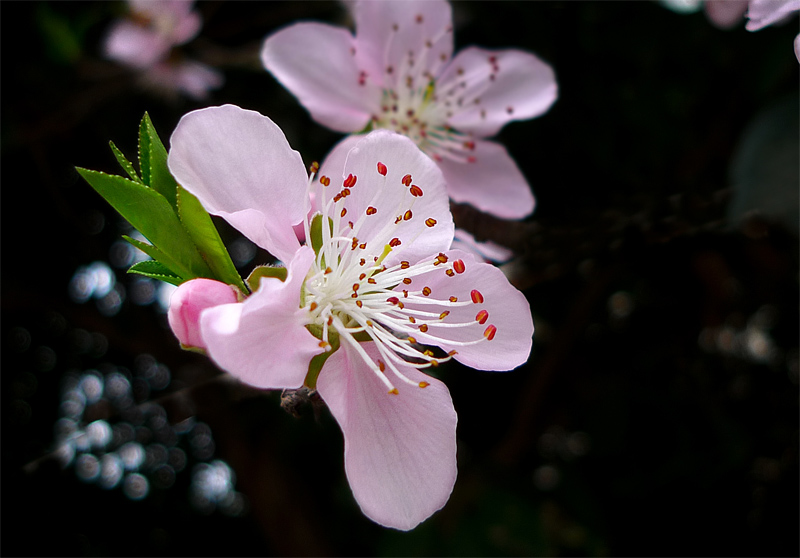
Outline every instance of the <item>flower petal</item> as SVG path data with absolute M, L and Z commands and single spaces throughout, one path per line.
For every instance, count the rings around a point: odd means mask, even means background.
M 438 163 L 444 174 L 449 194 L 454 201 L 461 203 L 468 203 L 485 212 L 507 219 L 517 219 L 527 217 L 535 208 L 535 199 L 529 185 L 514 161 L 501 144 L 489 141 L 475 140 L 475 150 L 470 153 L 475 159 L 471 162 L 465 162 L 449 159 L 444 159 Z
M 282 282 L 276 278 L 262 278 L 260 288 L 242 303 L 220 305 L 203 311 L 200 318 L 202 337 L 206 344 L 209 356 L 221 368 L 248 384 L 266 389 L 296 388 L 302 386 L 311 358 L 321 352 L 319 341 L 305 328 L 307 311 L 299 309 L 301 286 L 315 256 L 310 247 L 302 247 L 288 266 L 288 277 Z
M 533 54 L 518 50 L 491 50 L 475 47 L 470 47 L 458 53 L 437 81 L 437 96 L 451 96 L 461 108 L 448 119 L 448 123 L 459 131 L 472 133 L 480 137 L 488 137 L 496 134 L 509 121 L 530 119 L 547 111 L 557 98 L 558 90 L 554 72 L 550 66 Z
M 365 70 L 372 81 L 386 88 L 397 89 L 396 84 L 410 76 L 415 77 L 427 72 L 434 77 L 453 54 L 452 14 L 450 5 L 443 0 L 383 1 L 378 2 L 367 0 L 358 2 L 354 6 L 356 25 L 356 58 L 361 69 Z M 408 65 L 413 59 L 413 66 Z
M 181 284 L 171 295 L 168 313 L 168 322 L 173 332 L 183 347 L 193 347 L 205 349 L 200 330 L 200 315 L 203 310 L 223 304 L 237 303 L 237 292 L 236 288 L 219 281 L 203 278 L 198 278 Z
M 800 10 L 800 0 L 751 0 L 748 5 L 746 29 L 749 31 L 756 31 L 768 26 L 779 22 L 788 17 L 794 12 Z
M 353 132 L 363 129 L 378 109 L 381 93 L 372 82 L 360 79 L 361 75 L 353 54 L 354 40 L 348 30 L 320 23 L 306 22 L 292 25 L 273 34 L 266 39 L 261 54 L 263 64 L 299 101 L 310 113 L 313 119 L 325 126 L 341 132 Z
M 474 255 L 482 261 L 500 263 L 504 263 L 508 261 L 514 256 L 514 252 L 509 249 L 491 241 L 477 241 L 473 235 L 462 229 L 455 229 L 454 236 L 454 240 L 451 248 L 465 251 Z
M 255 243 L 283 261 L 288 261 L 300 245 L 291 227 L 305 218 L 309 204 L 306 188 L 308 178 L 300 155 L 290 147 L 281 129 L 268 118 L 256 112 L 242 109 L 232 104 L 193 111 L 181 118 L 172 136 L 168 162 L 171 172 L 182 186 L 197 197 L 208 212 L 222 217 Z
M 715 26 L 721 29 L 730 29 L 740 24 L 748 5 L 748 0 L 707 0 L 702 4 L 707 17 Z
M 524 295 L 511 285 L 501 271 L 492 265 L 476 261 L 472 255 L 458 250 L 451 250 L 445 253 L 451 263 L 460 259 L 464 264 L 463 272 L 447 275 L 445 269 L 453 266 L 441 266 L 436 270 L 413 279 L 406 289 L 430 288 L 429 301 L 448 301 L 449 297 L 456 297 L 458 301 L 472 301 L 469 305 L 453 306 L 442 304 L 421 304 L 409 298 L 405 300 L 406 311 L 416 309 L 436 313 L 448 311 L 448 315 L 439 321 L 442 325 L 430 323 L 426 334 L 420 331 L 414 336 L 422 344 L 437 345 L 446 351 L 457 350 L 454 358 L 466 365 L 480 370 L 499 371 L 511 370 L 525 363 L 530 355 L 534 328 L 529 305 Z M 496 329 L 491 340 L 484 337 L 491 325 Z M 469 327 L 446 327 L 450 324 L 473 322 Z M 482 310 L 489 312 L 486 320 L 477 318 Z M 469 342 L 477 340 L 482 342 L 460 346 L 458 342 Z M 477 303 L 473 291 L 480 293 Z
M 345 442 L 345 469 L 352 491 L 364 514 L 381 525 L 407 531 L 443 507 L 449 498 L 457 476 L 456 453 L 456 430 L 457 418 L 449 392 L 444 384 L 411 368 L 402 370 L 414 382 L 426 381 L 429 385 L 424 389 L 403 383 L 398 385 L 398 395 L 388 394 L 384 384 L 349 345 L 344 345 L 327 360 L 317 381 L 317 389 L 341 427 Z M 362 347 L 375 359 L 380 358 L 373 343 L 363 343 Z
M 128 21 L 124 20 L 113 25 L 104 43 L 104 57 L 138 68 L 147 68 L 167 54 L 171 47 L 166 38 L 149 29 L 134 24 Z
M 345 179 L 351 174 L 356 177 L 356 182 L 342 202 L 347 214 L 341 219 L 344 226 L 350 221 L 354 223 L 352 234 L 374 252 L 380 254 L 386 244 L 396 238 L 400 242 L 384 261 L 389 266 L 402 260 L 414 262 L 449 248 L 452 241 L 454 228 L 443 176 L 438 166 L 407 137 L 385 130 L 376 130 L 364 136 L 352 136 L 339 143 L 325 160 L 320 170 L 320 176 L 328 176 L 332 182 L 324 191 L 327 200 L 339 192 Z M 385 176 L 378 172 L 378 163 L 382 163 L 386 170 Z M 404 175 L 411 175 L 411 185 L 403 184 Z M 412 186 L 417 186 L 416 192 L 422 192 L 419 196 L 412 195 Z M 345 229 L 345 234 L 351 234 L 350 230 Z

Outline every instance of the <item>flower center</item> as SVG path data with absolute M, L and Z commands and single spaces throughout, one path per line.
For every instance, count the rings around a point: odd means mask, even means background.
M 309 322 L 325 351 L 331 351 L 338 342 L 347 342 L 382 380 L 391 394 L 399 393 L 386 374 L 387 369 L 403 382 L 425 388 L 428 382 L 417 383 L 404 376 L 397 365 L 424 368 L 449 360 L 456 352 L 434 351 L 420 343 L 435 345 L 437 340 L 456 346 L 470 345 L 492 339 L 497 331 L 493 324 L 483 329 L 489 314 L 480 309 L 473 319 L 455 319 L 450 316 L 452 308 L 483 304 L 483 296 L 475 289 L 465 301 L 453 296 L 434 296 L 422 277 L 434 273 L 443 273 L 451 277 L 466 271 L 462 260 L 451 261 L 443 252 L 413 264 L 405 260 L 388 266 L 383 263 L 392 251 L 415 240 L 426 229 L 437 225 L 435 218 L 415 215 L 425 210 L 414 205 L 425 194 L 408 173 L 396 184 L 387 184 L 387 165 L 377 162 L 378 184 L 369 186 L 376 194 L 359 216 L 347 199 L 359 178 L 351 174 L 343 182 L 342 189 L 330 198 L 330 178 L 323 176 L 319 179 L 318 197 L 320 212 L 305 223 L 306 235 L 315 251 L 316 258 L 305 280 L 302 305 L 309 313 Z M 474 339 L 459 341 L 447 340 L 442 332 L 465 327 L 478 328 Z M 385 205 L 385 188 L 404 188 L 393 208 Z M 381 357 L 376 362 L 360 344 L 372 340 Z M 417 227 L 401 226 L 413 220 L 425 222 Z

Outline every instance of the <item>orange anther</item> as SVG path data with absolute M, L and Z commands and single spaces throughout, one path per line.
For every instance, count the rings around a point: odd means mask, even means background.
M 324 176 L 320 177 L 320 183 L 324 186 L 329 186 L 330 184 L 330 178 L 326 176 L 322 175 Z
M 439 315 L 439 319 L 442 320 L 450 314 L 450 311 L 444 311 Z
M 371 206 L 366 209 L 366 215 L 373 215 L 377 213 L 377 209 L 374 207 Z
M 447 269 L 445 272 L 447 276 L 452 277 L 455 275 L 454 271 L 451 269 Z
M 430 288 L 426 286 L 422 290 L 422 294 L 425 296 L 429 296 L 431 293 L 432 292 Z
M 450 296 L 452 297 L 449 297 L 450 302 L 454 302 L 453 303 L 457 302 L 458 298 L 454 296 Z
M 431 227 L 435 226 L 437 222 L 436 220 L 432 218 L 428 218 L 425 222 L 426 226 Z
M 400 268 L 403 269 L 407 269 L 410 267 L 410 263 L 407 261 L 401 261 L 400 264 Z
M 312 302 L 309 307 L 309 311 L 314 311 L 318 306 L 319 305 L 315 302 Z
M 413 344 L 417 343 L 417 341 L 414 337 L 410 336 L 406 339 L 411 343 Z
M 436 261 L 443 264 L 444 262 L 445 264 L 448 260 L 448 257 L 443 253 L 439 253 L 436 258 Z
M 416 185 L 411 185 L 410 189 L 410 193 L 415 197 L 419 197 L 423 196 L 423 192 L 421 188 Z
M 401 245 L 401 240 L 400 242 L 399 238 L 393 238 L 389 243 L 390 246 L 392 247 L 396 247 Z
M 419 388 L 425 388 L 429 386 L 430 385 L 428 382 L 423 381 L 419 382 Z
M 378 360 L 378 365 L 381 372 L 384 372 L 386 367 L 385 366 L 384 362 L 380 360 Z
M 428 331 L 428 325 L 426 324 L 421 324 L 419 327 L 419 331 L 423 332 L 424 333 Z
M 411 210 L 407 210 L 403 216 L 403 219 L 407 221 L 411 219 L 413 215 Z
M 403 279 L 403 283 L 407 285 L 412 283 L 412 279 L 407 277 Z
M 394 395 L 399 395 L 398 389 L 394 388 L 388 392 L 389 394 Z
M 343 207 L 341 211 L 340 216 L 343 218 L 346 214 L 347 213 L 347 209 Z
M 361 300 L 357 300 L 356 303 L 356 304 L 360 309 L 363 305 L 363 304 Z

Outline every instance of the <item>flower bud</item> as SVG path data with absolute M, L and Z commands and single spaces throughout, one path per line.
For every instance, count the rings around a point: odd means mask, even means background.
M 203 310 L 223 304 L 234 303 L 238 302 L 236 288 L 221 282 L 209 279 L 199 278 L 181 284 L 171 295 L 168 313 L 168 319 L 171 329 L 185 349 L 206 349 L 205 344 L 202 339 L 200 328 L 200 316 Z

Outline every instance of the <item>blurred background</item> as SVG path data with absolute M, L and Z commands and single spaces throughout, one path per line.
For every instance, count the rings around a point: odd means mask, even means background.
M 2 123 L 2 555 L 798 555 L 798 62 L 792 50 L 798 20 L 754 32 L 718 29 L 699 11 L 681 13 L 656 2 L 454 2 L 455 50 L 471 45 L 531 50 L 553 66 L 561 89 L 553 109 L 535 120 L 509 124 L 499 135 L 531 183 L 539 205 L 525 222 L 502 222 L 462 205 L 453 207 L 457 223 L 483 240 L 494 240 L 518 253 L 503 269 L 530 300 L 536 329 L 530 362 L 511 373 L 485 373 L 452 363 L 439 369 L 458 410 L 459 477 L 448 506 L 410 533 L 381 528 L 362 516 L 345 480 L 342 433 L 324 406 L 301 404 L 296 417 L 281 408 L 280 393 L 259 391 L 230 380 L 201 355 L 181 351 L 165 320 L 169 289 L 124 271 L 141 255 L 120 239 L 131 228 L 75 173 L 74 166 L 120 173 L 107 141 L 135 160 L 138 123 L 147 110 L 165 143 L 183 113 L 227 102 L 258 111 L 276 121 L 307 163 L 322 159 L 340 136 L 312 122 L 304 109 L 261 66 L 257 53 L 266 34 L 302 18 L 350 26 L 343 4 L 331 2 L 198 2 L 203 30 L 179 51 L 222 72 L 225 82 L 203 101 L 144 87 L 133 71 L 102 57 L 102 40 L 127 5 L 113 2 L 2 2 Z M 269 257 L 221 221 L 215 221 L 243 275 Z

